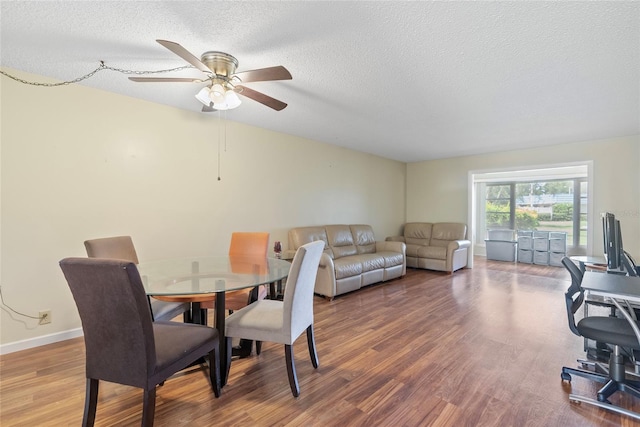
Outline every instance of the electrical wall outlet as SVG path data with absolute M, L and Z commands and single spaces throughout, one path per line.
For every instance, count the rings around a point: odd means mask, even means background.
M 51 323 L 52 319 L 51 316 L 52 318 L 51 310 L 45 310 L 39 312 L 39 324 L 42 325 Z

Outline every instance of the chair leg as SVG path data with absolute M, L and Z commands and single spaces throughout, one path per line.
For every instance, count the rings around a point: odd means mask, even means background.
M 259 355 L 260 355 L 261 351 L 262 343 L 261 341 L 256 341 L 256 354 Z
M 319 365 L 318 357 L 315 345 L 314 332 L 313 325 L 311 325 L 306 329 L 308 347 L 311 360 L 313 367 L 317 369 Z
M 251 354 L 252 349 L 253 345 L 253 341 L 242 338 L 241 340 L 240 338 L 239 346 L 235 347 L 232 355 L 238 356 L 241 358 L 246 358 L 250 356 Z
M 221 391 L 220 378 L 220 370 L 219 347 L 212 350 L 209 354 L 209 373 L 212 389 L 216 398 L 220 396 Z
M 84 427 L 90 427 L 94 425 L 97 405 L 97 401 L 99 385 L 99 380 L 97 379 L 87 378 L 86 387 L 85 405 L 83 418 L 82 425 Z
M 154 422 L 155 407 L 156 395 L 156 386 L 149 390 L 144 390 L 143 404 L 142 425 L 144 427 L 152 427 Z
M 226 355 L 222 355 L 222 357 L 226 357 L 226 373 L 225 377 L 228 381 L 230 369 L 232 358 L 232 337 L 226 337 Z
M 148 303 L 152 321 L 155 321 L 154 313 L 153 313 L 151 301 L 151 297 L 149 296 L 147 296 Z
M 607 383 L 609 380 L 609 376 L 604 374 L 599 373 L 577 368 L 564 367 L 562 368 L 561 377 L 562 379 L 571 382 L 571 375 L 577 375 L 581 377 L 589 379 L 601 383 Z
M 608 399 L 612 394 L 618 391 L 625 392 L 637 398 L 640 398 L 640 381 L 626 380 L 622 382 L 611 379 L 597 392 L 597 400 L 601 402 L 611 403 Z
M 299 397 L 299 387 L 295 367 L 293 352 L 293 345 L 285 345 L 285 356 L 288 376 L 291 390 L 294 397 Z

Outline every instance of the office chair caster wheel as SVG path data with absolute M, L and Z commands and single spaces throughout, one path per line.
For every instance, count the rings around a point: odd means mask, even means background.
M 571 382 L 571 375 L 567 373 L 563 372 L 561 374 L 561 379 L 565 381 Z

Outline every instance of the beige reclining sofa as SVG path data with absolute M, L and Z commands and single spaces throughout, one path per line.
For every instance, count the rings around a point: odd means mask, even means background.
M 416 222 L 405 224 L 402 236 L 387 237 L 386 241 L 404 242 L 406 246 L 406 260 L 408 267 L 434 270 L 452 273 L 457 270 L 467 266 L 468 252 L 471 243 L 467 238 L 467 225 L 462 223 L 437 223 Z
M 325 248 L 320 263 L 315 286 L 315 293 L 331 299 L 336 296 L 359 289 L 368 285 L 400 277 L 406 274 L 405 246 L 403 242 L 385 241 L 376 241 L 372 228 L 368 225 L 325 225 L 327 226 L 301 227 L 290 229 L 288 236 L 288 249 L 284 254 L 285 259 L 292 254 L 301 246 L 312 241 L 321 240 L 325 241 Z

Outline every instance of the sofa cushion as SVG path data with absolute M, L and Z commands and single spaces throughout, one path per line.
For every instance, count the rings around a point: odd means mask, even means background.
M 419 258 L 426 258 L 433 259 L 446 260 L 447 250 L 446 246 L 423 246 L 418 249 L 417 256 Z
M 432 233 L 432 223 L 407 223 L 404 227 L 404 235 L 406 244 L 421 245 L 425 246 L 429 245 Z
M 413 244 L 406 244 L 406 256 L 411 257 L 418 257 L 418 253 L 419 249 L 426 246 L 427 245 Z
M 388 251 L 380 252 L 376 254 L 384 258 L 384 267 L 387 268 L 402 265 L 404 261 L 404 257 L 402 253 Z
M 459 240 L 464 240 L 466 237 L 466 224 L 458 223 L 437 223 L 433 225 L 431 236 L 431 246 L 447 247 L 450 241 Z
M 347 257 L 334 260 L 335 276 L 336 280 L 342 279 L 348 277 L 356 276 L 361 274 L 363 270 L 361 262 L 353 257 Z
M 329 225 L 325 227 L 329 245 L 333 253 L 334 259 L 338 259 L 343 257 L 357 254 L 357 249 L 354 243 L 350 227 L 347 225 Z
M 327 236 L 324 227 L 300 227 L 292 229 L 289 233 L 290 245 L 297 249 L 305 244 L 313 242 L 313 241 L 322 240 L 325 242 L 325 249 L 327 249 Z
M 323 240 L 325 243 L 325 247 L 324 252 L 328 254 L 332 258 L 334 257 L 328 244 L 328 241 L 325 229 L 324 227 L 317 227 L 311 226 L 309 227 L 299 227 L 290 230 L 288 235 L 289 241 L 289 248 L 295 250 L 303 245 L 314 241 Z
M 359 261 L 362 265 L 362 271 L 366 272 L 385 268 L 385 261 L 384 257 L 374 253 L 375 254 L 361 254 L 350 257 L 349 259 L 353 259 L 355 261 Z
M 376 252 L 376 243 L 374 234 L 371 226 L 367 225 L 350 225 L 350 227 L 354 242 L 357 248 L 358 253 L 363 254 L 371 254 Z

